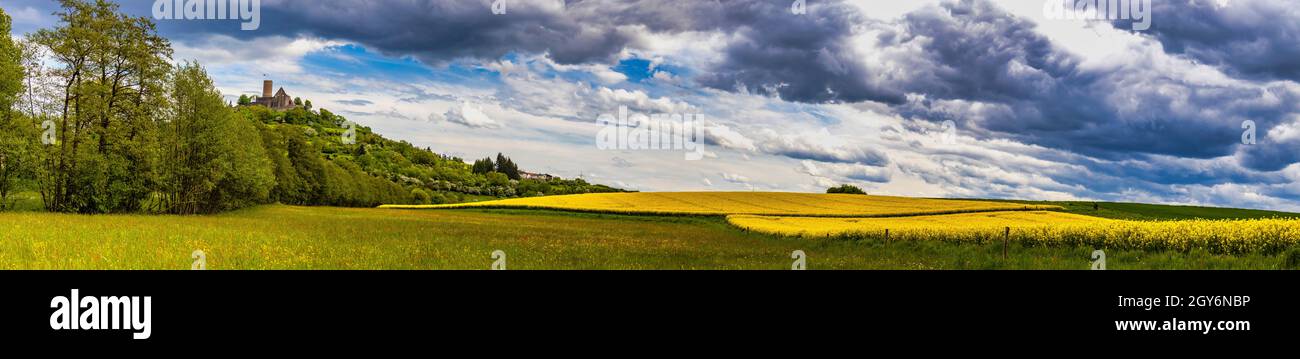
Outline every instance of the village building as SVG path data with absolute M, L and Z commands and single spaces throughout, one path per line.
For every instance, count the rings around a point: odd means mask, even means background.
M 524 179 L 547 181 L 558 178 L 550 174 L 534 173 L 523 171 L 519 172 L 521 178 Z

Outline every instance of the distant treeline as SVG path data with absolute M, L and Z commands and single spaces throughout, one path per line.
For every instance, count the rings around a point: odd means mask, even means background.
M 517 165 L 498 154 L 509 165 L 480 173 L 462 160 L 384 138 L 324 109 L 314 110 L 308 105 L 288 111 L 227 104 L 202 66 L 192 61 L 173 65 L 170 41 L 158 35 L 153 20 L 121 14 L 117 5 L 106 1 L 64 0 L 57 27 L 35 31 L 20 41 L 12 40 L 10 17 L 0 8 L 0 210 L 12 204 L 11 196 L 18 191 L 38 192 L 48 211 L 80 213 L 150 212 L 184 214 L 211 213 L 274 202 L 304 205 L 371 206 L 386 203 L 454 203 L 486 196 L 505 197 L 619 191 L 605 186 L 589 184 L 582 180 L 521 180 Z

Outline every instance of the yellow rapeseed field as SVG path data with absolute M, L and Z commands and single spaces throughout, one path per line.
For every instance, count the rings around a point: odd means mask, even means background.
M 382 208 L 409 209 L 499 208 L 524 209 L 545 209 L 622 214 L 691 215 L 730 215 L 734 214 L 833 217 L 876 217 L 943 214 L 976 212 L 1057 209 L 1057 206 L 1033 205 L 978 201 L 934 199 L 838 194 L 789 193 L 779 192 L 642 192 L 638 193 L 608 193 L 522 198 L 448 205 L 412 206 L 389 205 Z
M 837 236 L 882 238 L 887 228 L 890 240 L 933 240 L 980 243 L 1003 240 L 1007 226 L 1011 228 L 1009 239 L 1029 246 L 1046 245 L 1088 246 L 1100 248 L 1186 251 L 1201 248 L 1217 253 L 1277 253 L 1300 243 L 1300 220 L 1286 219 L 1210 220 L 1144 221 L 1114 220 L 1047 211 L 976 213 L 892 218 L 808 218 L 738 215 L 728 216 L 729 223 L 750 231 L 795 236 Z
M 882 232 L 887 228 L 896 233 L 904 231 L 940 230 L 944 232 L 969 231 L 1002 230 L 1006 227 L 1019 227 L 1076 224 L 1092 224 L 1112 221 L 1103 218 L 1048 211 L 1027 211 L 1025 212 L 991 212 L 885 218 L 835 218 L 813 217 L 793 217 L 738 215 L 729 216 L 728 221 L 734 225 L 748 230 L 766 233 L 788 235 L 821 236 L 839 235 L 854 232 Z

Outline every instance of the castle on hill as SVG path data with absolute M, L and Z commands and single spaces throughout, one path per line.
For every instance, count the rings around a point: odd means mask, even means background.
M 253 106 L 264 106 L 274 110 L 278 110 L 282 111 L 292 109 L 297 107 L 294 102 L 292 97 L 290 97 L 282 87 L 272 96 L 273 80 L 265 80 L 263 84 L 263 89 L 262 96 L 255 98 L 251 104 Z

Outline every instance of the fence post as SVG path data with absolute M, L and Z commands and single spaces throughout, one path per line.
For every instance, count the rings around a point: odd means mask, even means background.
M 1003 254 L 1004 260 L 1007 259 L 1008 255 L 1008 247 L 1009 239 L 1010 227 L 1005 227 L 1004 239 Z
M 887 243 L 889 240 L 889 229 L 885 229 L 885 233 L 884 238 Z

